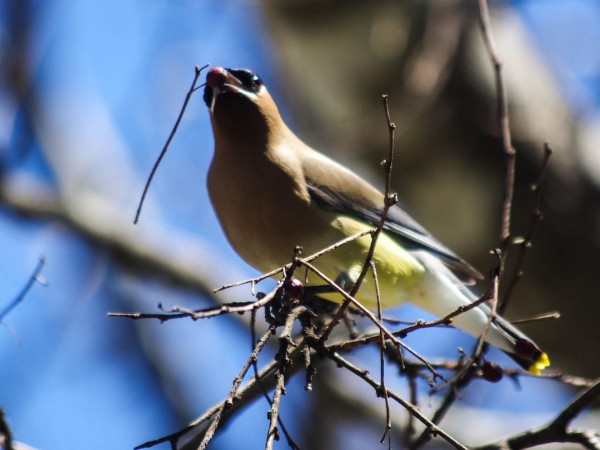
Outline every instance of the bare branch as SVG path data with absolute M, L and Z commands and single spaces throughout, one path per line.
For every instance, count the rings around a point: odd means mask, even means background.
M 375 250 L 379 235 L 380 235 L 386 222 L 389 209 L 396 204 L 398 200 L 397 195 L 390 193 L 391 189 L 391 177 L 393 165 L 394 151 L 394 138 L 396 126 L 391 120 L 390 116 L 388 100 L 388 95 L 383 95 L 382 99 L 388 127 L 389 135 L 389 146 L 387 159 L 383 161 L 382 165 L 385 171 L 386 178 L 385 185 L 383 210 L 381 215 L 379 224 L 371 235 L 371 244 L 364 261 L 362 269 L 354 285 L 350 291 L 350 297 L 354 297 L 358 291 L 369 269 Z M 321 341 L 324 342 L 345 313 L 350 304 L 350 300 L 346 299 L 327 326 L 321 336 Z
M 206 64 L 204 67 L 195 66 L 195 75 L 192 83 L 187 93 L 183 104 L 174 126 L 158 158 L 155 163 L 147 180 L 139 203 L 133 223 L 137 225 L 141 212 L 142 206 L 151 182 L 160 164 L 168 149 L 173 138 L 176 133 L 191 97 L 196 90 L 196 84 L 202 71 L 210 65 Z
M 533 317 L 525 318 L 521 319 L 511 320 L 511 324 L 519 324 L 535 322 L 550 319 L 559 319 L 561 316 L 560 312 L 556 311 L 553 311 L 545 313 L 539 314 Z
M 284 273 L 291 268 L 292 263 L 286 265 L 256 277 L 240 281 L 224 285 L 218 288 L 214 289 L 214 293 L 227 289 L 246 284 L 255 284 L 267 278 L 269 278 L 279 273 Z M 373 234 L 373 230 L 366 230 L 341 240 L 309 256 L 304 257 L 304 260 L 311 261 L 316 259 L 334 250 L 369 234 Z
M 509 119 L 507 94 L 503 74 L 503 65 L 498 53 L 491 26 L 487 0 L 479 0 L 479 17 L 485 44 L 491 61 L 494 68 L 497 98 L 497 107 L 498 123 L 500 130 L 505 157 L 506 166 L 502 212 L 500 237 L 502 254 L 504 254 L 510 239 L 510 228 L 512 204 L 514 194 L 515 164 L 516 151 L 512 144 Z
M 523 276 L 523 269 L 525 260 L 528 253 L 532 246 L 533 236 L 539 223 L 543 217 L 541 210 L 541 196 L 543 184 L 546 176 L 550 158 L 553 152 L 549 145 L 545 142 L 544 147 L 545 153 L 538 174 L 538 178 L 535 183 L 531 184 L 530 189 L 534 196 L 534 205 L 533 212 L 529 226 L 525 236 L 520 243 L 520 251 L 516 265 L 502 300 L 499 305 L 499 312 L 503 313 L 506 308 L 506 305 L 512 294 L 514 289 Z
M 311 310 L 304 306 L 297 306 L 288 315 L 286 319 L 283 331 L 279 334 L 280 347 L 277 357 L 278 363 L 278 367 L 276 375 L 276 384 L 270 409 L 268 414 L 269 420 L 269 426 L 265 450 L 272 450 L 275 440 L 279 440 L 279 432 L 277 426 L 278 421 L 281 396 L 285 394 L 285 377 L 286 371 L 291 362 L 289 355 L 289 349 L 295 345 L 292 339 L 292 335 L 293 325 L 300 316 L 304 314 L 313 314 Z
M 7 305 L 0 311 L 0 322 L 7 315 L 20 303 L 21 303 L 36 281 L 37 282 L 44 285 L 47 283 L 41 277 L 41 272 L 45 264 L 45 257 L 41 256 L 37 265 L 25 286 L 24 286 L 19 294 Z
M 387 388 L 385 382 L 385 362 L 384 353 L 386 348 L 385 341 L 386 341 L 385 336 L 381 329 L 379 333 L 380 347 L 380 383 L 382 387 L 382 392 L 385 404 L 386 418 L 386 424 L 384 432 L 380 440 L 382 444 L 387 436 L 388 438 L 388 448 L 391 450 L 391 434 L 392 424 L 390 411 L 389 400 L 387 393 Z M 371 268 L 375 287 L 377 303 L 377 317 L 380 323 L 382 319 L 381 304 L 381 299 L 379 283 L 375 264 L 371 260 Z
M 515 450 L 523 449 L 551 443 L 567 442 L 576 443 L 588 449 L 596 450 L 600 449 L 600 435 L 597 431 L 572 429 L 568 427 L 571 421 L 593 402 L 600 397 L 600 379 L 597 379 L 592 385 L 584 390 L 550 423 L 546 426 L 538 429 L 528 431 L 502 440 L 496 443 L 478 447 L 478 450 L 502 450 L 508 448 Z
M 233 386 L 225 400 L 209 409 L 201 416 L 182 429 L 176 432 L 158 439 L 146 442 L 134 448 L 136 450 L 146 448 L 150 448 L 164 442 L 169 442 L 173 444 L 177 444 L 180 438 L 212 417 L 213 419 L 207 431 L 203 434 L 203 438 L 200 444 L 201 448 L 205 448 L 206 444 L 210 441 L 217 427 L 222 421 L 222 416 L 225 410 L 233 409 L 234 405 L 239 407 L 241 398 L 253 398 L 259 393 L 258 386 L 255 378 L 239 389 L 239 387 L 245 375 L 252 363 L 263 349 L 265 344 L 275 331 L 275 327 L 270 327 L 255 346 L 253 352 L 244 365 L 238 376 L 234 379 Z M 266 375 L 273 372 L 276 366 L 276 362 L 272 362 L 261 371 L 261 377 L 264 379 Z
M 439 436 L 458 449 L 468 449 L 462 444 L 430 420 L 421 412 L 419 408 L 404 399 L 391 390 L 386 389 L 388 396 L 408 410 L 413 416 L 427 427 L 434 436 Z M 340 366 L 345 368 L 359 377 L 373 387 L 376 392 L 381 392 L 383 388 L 376 380 L 369 375 L 368 371 L 359 368 L 354 365 L 339 355 L 338 353 L 329 351 L 327 356 L 334 361 Z
M 475 308 L 491 299 L 492 292 L 489 289 L 483 296 L 471 303 L 466 305 L 462 305 L 446 316 L 439 319 L 426 322 L 421 320 L 413 323 L 405 328 L 392 332 L 393 335 L 402 338 L 406 337 L 407 334 L 418 330 L 427 328 L 451 325 L 453 318 L 470 310 Z M 346 341 L 328 346 L 328 348 L 338 350 L 348 350 L 358 346 L 377 341 L 379 334 L 371 334 L 351 340 Z
M 403 348 L 414 356 L 428 367 L 435 378 L 444 379 L 444 377 L 431 366 L 424 357 L 409 346 L 394 336 L 375 316 L 372 312 L 365 307 L 353 297 L 337 285 L 334 281 L 329 278 L 313 265 L 299 258 L 300 262 L 320 277 L 338 293 L 344 297 L 346 301 L 350 303 L 369 319 L 385 334 L 386 338 L 392 341 L 396 345 Z M 318 339 L 323 343 L 322 336 Z
M 259 300 L 248 302 L 241 302 L 229 303 L 218 306 L 197 310 L 191 310 L 181 307 L 176 306 L 167 311 L 165 314 L 155 313 L 108 313 L 107 316 L 112 317 L 128 318 L 133 320 L 146 319 L 156 319 L 162 322 L 169 320 L 185 318 L 190 318 L 194 320 L 209 318 L 225 314 L 237 313 L 238 314 L 258 309 L 265 306 L 275 298 L 283 284 L 281 279 L 276 288 Z

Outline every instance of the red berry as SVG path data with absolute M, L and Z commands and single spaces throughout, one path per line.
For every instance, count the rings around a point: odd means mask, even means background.
M 208 72 L 206 78 L 206 83 L 209 87 L 214 88 L 219 86 L 226 81 L 228 76 L 228 72 L 224 69 L 220 67 L 212 67 Z
M 486 361 L 481 365 L 482 375 L 485 380 L 495 383 L 499 381 L 503 378 L 503 373 L 502 369 L 498 364 L 494 362 L 490 362 Z
M 284 288 L 285 292 L 290 298 L 299 299 L 303 296 L 304 292 L 304 285 L 300 280 L 295 277 L 291 277 L 284 282 Z

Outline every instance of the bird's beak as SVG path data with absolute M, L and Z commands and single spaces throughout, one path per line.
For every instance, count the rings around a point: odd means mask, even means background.
M 231 92 L 229 93 L 240 94 L 250 98 L 253 94 L 247 91 L 242 82 L 226 69 L 221 67 L 213 67 L 208 72 L 206 78 L 206 85 L 204 95 L 204 99 L 212 115 L 217 97 L 222 93 Z

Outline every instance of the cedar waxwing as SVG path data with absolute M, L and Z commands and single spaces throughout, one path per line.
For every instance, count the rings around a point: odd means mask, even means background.
M 259 77 L 249 70 L 214 67 L 207 74 L 204 100 L 209 110 L 215 142 L 215 150 L 208 176 L 209 195 L 221 225 L 231 245 L 246 262 L 264 273 L 291 262 L 295 246 L 302 245 L 304 254 L 311 254 L 345 238 L 374 227 L 379 222 L 384 202 L 383 194 L 352 172 L 303 143 L 285 124 L 273 99 Z M 391 307 L 407 301 L 442 318 L 476 298 L 466 286 L 482 275 L 434 238 L 397 205 L 390 209 L 373 258 L 378 273 L 382 307 Z M 486 341 L 506 352 L 524 368 L 536 374 L 549 365 L 548 357 L 530 339 L 501 317 L 496 317 L 487 333 Z M 315 265 L 331 279 L 346 281 L 350 287 L 361 271 L 372 239 L 367 235 L 329 253 L 315 261 Z M 490 308 L 483 304 L 453 318 L 451 324 L 477 337 L 481 334 L 489 320 Z M 375 287 L 371 277 L 366 277 L 355 298 L 371 309 L 376 307 Z M 324 294 L 326 300 L 342 302 L 340 294 Z M 307 285 L 324 284 L 314 276 L 309 278 Z

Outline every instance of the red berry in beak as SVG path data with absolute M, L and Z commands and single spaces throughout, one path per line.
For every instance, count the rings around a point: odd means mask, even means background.
M 220 67 L 212 67 L 208 72 L 206 78 L 206 83 L 210 88 L 215 88 L 225 83 L 228 77 L 228 74 L 226 70 Z

